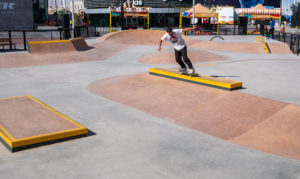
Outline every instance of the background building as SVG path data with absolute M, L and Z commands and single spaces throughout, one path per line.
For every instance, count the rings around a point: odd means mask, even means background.
M 0 29 L 5 30 L 7 30 L 34 29 L 33 4 L 32 6 L 33 1 L 31 0 L 1 0 L 0 3 Z
M 83 0 L 79 1 L 74 1 L 74 12 L 78 14 L 79 14 L 84 11 L 85 8 Z M 70 9 L 72 12 L 72 2 L 70 2 Z
M 192 5 L 192 0 L 129 0 L 129 2 L 139 4 L 139 6 L 150 7 L 150 26 L 154 27 L 169 26 L 179 26 L 180 8 L 190 8 Z M 108 8 L 111 7 L 116 6 L 118 0 L 85 0 L 85 5 L 86 9 L 85 13 L 87 14 L 88 21 L 90 25 L 103 26 L 109 26 L 109 13 Z M 145 21 L 145 20 L 141 18 L 134 19 L 126 19 L 129 24 L 134 20 L 135 24 L 139 26 L 143 26 Z M 119 26 L 119 22 L 117 18 L 113 22 L 113 26 Z M 189 19 L 184 19 L 183 25 L 189 25 L 190 21 Z
M 265 6 L 271 6 L 277 8 L 279 8 L 281 5 L 281 0 L 196 0 L 197 3 L 201 3 L 203 5 L 208 7 L 217 6 L 233 6 L 236 8 L 248 8 L 253 7 L 260 3 L 261 4 L 262 4 Z

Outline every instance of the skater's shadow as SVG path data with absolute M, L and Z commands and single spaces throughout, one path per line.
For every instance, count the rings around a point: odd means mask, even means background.
M 220 77 L 234 77 L 239 78 L 241 76 L 231 76 L 227 75 L 225 76 L 215 75 L 211 75 L 209 76 L 217 78 Z

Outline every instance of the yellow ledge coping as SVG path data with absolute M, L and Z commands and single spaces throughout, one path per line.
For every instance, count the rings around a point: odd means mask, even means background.
M 36 44 L 51 43 L 60 43 L 67 42 L 71 42 L 71 40 L 53 40 L 51 41 L 30 41 L 29 44 Z
M 233 90 L 242 88 L 242 82 L 238 81 L 235 81 L 222 78 L 213 77 L 205 75 L 193 76 L 185 75 L 181 74 L 174 69 L 158 68 L 152 68 L 148 70 L 151 75 L 155 75 L 169 78 L 183 81 L 193 83 L 202 85 L 207 86 L 213 87 L 221 89 L 229 90 Z

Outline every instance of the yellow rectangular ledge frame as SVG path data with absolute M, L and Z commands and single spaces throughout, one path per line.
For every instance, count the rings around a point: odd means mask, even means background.
M 84 136 L 88 134 L 88 129 L 80 124 L 74 121 L 68 117 L 62 114 L 33 97 L 28 95 L 29 96 L 24 96 L 0 99 L 0 113 L 4 115 L 0 115 L 0 141 L 12 152 L 16 151 L 32 146 L 43 143 L 51 142 L 59 140 L 72 138 Z
M 151 75 L 155 75 L 168 78 L 174 79 L 191 83 L 199 84 L 202 85 L 217 88 L 227 90 L 233 90 L 242 88 L 242 82 L 238 81 L 236 81 L 220 78 L 208 76 L 207 75 L 193 76 L 184 75 L 180 74 L 177 70 L 173 69 L 159 68 L 152 68 L 148 70 Z

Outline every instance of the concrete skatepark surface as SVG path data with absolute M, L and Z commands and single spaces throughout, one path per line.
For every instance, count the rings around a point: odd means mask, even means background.
M 98 39 L 91 39 L 86 41 L 93 49 L 84 52 L 84 56 L 63 64 L 47 62 L 41 66 L 35 66 L 29 63 L 23 66 L 11 65 L 8 59 L 16 55 L 26 56 L 26 53 L 8 54 L 0 54 L 1 64 L 6 64 L 5 68 L 0 65 L 0 78 L 1 98 L 31 94 L 87 127 L 96 134 L 90 137 L 28 150 L 12 154 L 7 151 L 4 146 L 0 145 L 0 161 L 5 164 L 0 166 L 0 178 L 194 178 L 239 178 L 243 179 L 262 178 L 287 178 L 296 179 L 300 178 L 300 164 L 298 156 L 299 143 L 294 137 L 299 135 L 299 114 L 300 96 L 299 91 L 300 85 L 297 81 L 300 77 L 299 71 L 300 65 L 299 57 L 289 54 L 268 54 L 248 52 L 236 52 L 219 50 L 199 49 L 226 59 L 195 63 L 196 69 L 199 73 L 218 76 L 244 82 L 245 89 L 233 93 L 212 88 L 151 76 L 146 73 L 149 68 L 156 67 L 176 68 L 178 65 L 165 65 L 145 64 L 138 62 L 144 54 L 157 53 L 157 47 L 150 44 L 140 45 L 111 42 Z M 106 43 L 113 44 L 113 54 L 105 55 Z M 189 52 L 200 50 L 190 46 Z M 83 52 L 75 52 L 68 57 L 72 57 Z M 203 118 L 199 121 L 195 121 L 195 115 Z M 211 123 L 217 124 L 215 129 L 210 128 Z M 168 113 L 171 117 L 164 115 L 169 110 L 175 113 Z M 171 53 L 170 46 L 163 47 Z M 133 100 L 125 104 L 123 100 Z M 127 93 L 132 87 L 134 92 Z M 211 120 L 204 119 L 206 114 Z M 82 60 L 87 57 L 94 60 Z M 232 121 L 227 117 L 232 114 Z M 173 87 L 167 91 L 166 86 Z M 290 147 L 284 151 L 282 147 Z M 246 123 L 240 123 L 242 118 Z M 235 121 L 239 125 L 232 125 Z M 138 96 L 143 97 L 139 101 Z

